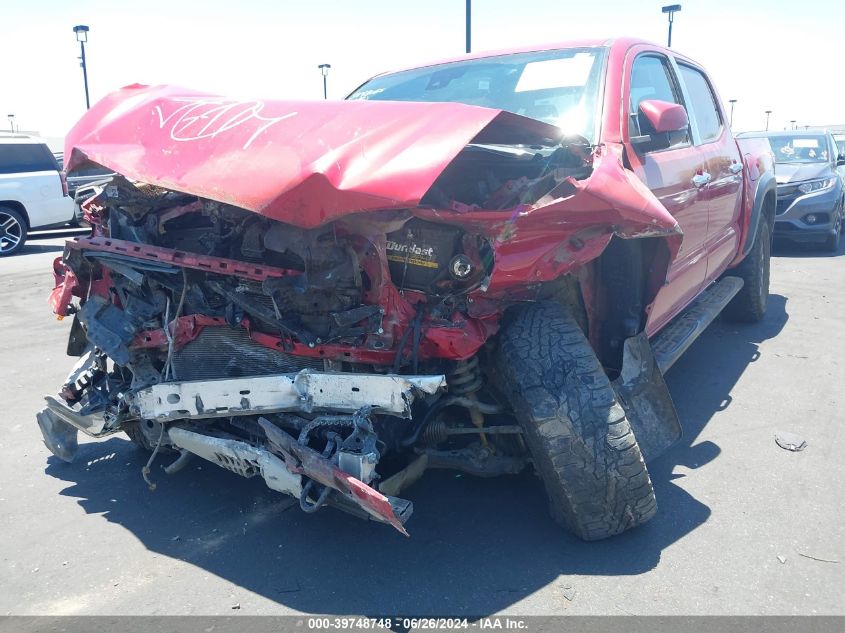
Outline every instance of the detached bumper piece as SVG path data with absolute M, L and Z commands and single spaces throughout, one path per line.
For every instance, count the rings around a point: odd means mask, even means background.
M 444 376 L 403 376 L 363 374 L 323 373 L 304 370 L 296 374 L 291 374 L 229 379 L 161 383 L 140 391 L 134 397 L 132 410 L 139 418 L 161 421 L 223 417 L 296 411 L 303 412 L 326 411 L 352 413 L 369 406 L 374 413 L 382 413 L 404 418 L 411 418 L 410 407 L 415 393 L 432 394 L 447 384 Z
M 371 486 L 380 457 L 370 416 L 374 413 L 409 419 L 415 396 L 433 394 L 446 386 L 445 376 L 406 376 L 367 374 L 326 373 L 304 370 L 298 373 L 228 379 L 160 383 L 127 397 L 130 414 L 125 420 L 152 420 L 164 425 L 166 444 L 181 450 L 180 464 L 193 454 L 247 478 L 261 476 L 270 489 L 296 497 L 304 511 L 312 512 L 327 504 L 364 518 L 371 518 L 390 525 L 407 536 L 404 525 L 414 510 L 411 501 L 384 495 Z M 101 413 L 84 415 L 52 396 L 47 396 L 47 407 L 36 416 L 46 445 L 59 458 L 70 462 L 77 448 L 77 432 L 81 431 L 94 438 L 120 430 L 120 420 L 108 425 Z M 283 412 L 326 413 L 314 419 L 297 439 L 262 416 L 258 421 L 256 439 L 264 432 L 265 439 L 246 440 L 190 420 L 270 414 Z M 308 428 L 318 426 L 327 420 L 336 424 L 339 419 L 354 429 L 346 440 L 336 439 L 330 450 L 321 453 L 308 446 Z M 175 464 L 164 471 L 176 472 Z
M 404 524 L 413 512 L 412 502 L 396 497 L 387 497 L 340 467 L 335 460 L 320 454 L 264 418 L 259 418 L 259 424 L 267 437 L 267 447 L 260 447 L 237 438 L 213 436 L 176 426 L 171 427 L 167 432 L 170 442 L 183 451 L 189 452 L 246 478 L 261 476 L 272 490 L 288 494 L 298 499 L 303 510 L 312 513 L 324 505 L 331 505 L 356 515 L 389 524 L 408 537 Z M 364 411 L 355 415 L 367 429 L 371 427 Z M 309 493 L 320 486 L 316 501 L 309 498 Z M 339 458 L 345 454 L 338 452 Z

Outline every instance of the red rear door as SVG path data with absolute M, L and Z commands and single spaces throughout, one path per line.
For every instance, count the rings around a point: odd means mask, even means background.
M 742 193 L 742 158 L 728 126 L 724 122 L 724 116 L 716 94 L 703 71 L 684 61 L 678 60 L 677 65 L 686 97 L 694 141 L 706 156 L 709 181 L 706 186 L 706 196 L 709 201 L 709 220 L 706 242 L 708 266 L 705 282 L 711 282 L 722 273 L 733 259 L 739 246 L 739 231 L 738 224 L 741 211 Z

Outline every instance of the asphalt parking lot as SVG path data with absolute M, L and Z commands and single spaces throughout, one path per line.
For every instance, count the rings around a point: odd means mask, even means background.
M 139 472 L 147 458 L 122 436 L 83 444 L 73 465 L 56 460 L 43 445 L 34 417 L 43 396 L 59 386 L 73 361 L 63 354 L 71 320 L 56 322 L 45 301 L 52 284 L 50 261 L 61 254 L 61 238 L 33 239 L 19 256 L 0 260 L 0 376 L 5 386 L 0 455 L 0 614 L 286 614 L 295 612 L 374 615 L 603 614 L 845 614 L 845 469 L 843 465 L 845 406 L 845 240 L 835 255 L 779 246 L 773 260 L 771 299 L 766 320 L 754 326 L 736 326 L 717 320 L 667 376 L 686 433 L 681 443 L 650 466 L 660 506 L 658 516 L 646 526 L 607 541 L 587 544 L 563 533 L 548 518 L 541 489 L 530 475 L 484 481 L 447 472 L 429 474 L 406 493 L 416 506 L 408 540 L 388 527 L 361 521 L 330 509 L 306 516 L 289 499 L 211 465 L 196 463 L 170 478 L 156 467 L 157 490 L 150 493 Z M 800 434 L 809 446 L 802 452 L 787 452 L 773 441 L 777 430 Z

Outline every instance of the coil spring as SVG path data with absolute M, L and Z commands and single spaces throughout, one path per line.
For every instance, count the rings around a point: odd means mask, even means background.
M 479 368 L 478 357 L 473 357 L 468 360 L 458 361 L 454 369 L 447 374 L 447 382 L 450 394 L 457 396 L 471 396 L 479 391 L 483 383 L 483 378 Z
M 445 421 L 436 418 L 427 424 L 423 432 L 423 444 L 430 446 L 435 446 L 447 440 L 448 438 L 448 430 Z

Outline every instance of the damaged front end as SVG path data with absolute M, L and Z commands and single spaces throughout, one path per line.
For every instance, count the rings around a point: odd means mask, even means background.
M 78 430 L 96 438 L 122 431 L 143 448 L 174 459 L 164 472 L 176 472 L 193 455 L 247 477 L 261 476 L 272 489 L 295 496 L 306 513 L 327 505 L 390 524 L 402 533 L 413 506 L 397 495 L 430 468 L 451 468 L 482 476 L 520 472 L 530 460 L 519 427 L 489 379 L 485 353 L 508 306 L 563 291 L 583 303 L 579 280 L 613 237 L 677 236 L 676 221 L 620 161 L 613 148 L 592 146 L 580 138 L 562 138 L 557 128 L 505 112 L 452 104 L 347 103 L 343 104 L 239 103 L 172 89 L 131 87 L 99 103 L 67 138 L 70 167 L 92 161 L 118 173 L 82 204 L 92 235 L 69 241 L 53 268 L 57 283 L 49 301 L 56 315 L 73 317 L 67 354 L 80 358 L 62 388 L 36 417 L 49 450 L 68 462 L 74 457 Z M 364 121 L 383 121 L 363 134 Z

